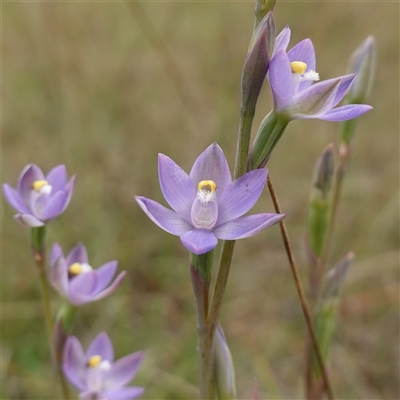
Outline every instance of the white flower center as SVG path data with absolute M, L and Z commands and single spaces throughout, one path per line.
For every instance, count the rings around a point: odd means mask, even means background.
M 197 196 L 192 206 L 191 215 L 193 225 L 197 228 L 211 229 L 214 227 L 217 220 L 218 212 L 218 206 L 215 200 L 216 196 L 216 191 L 217 187 L 215 183 L 211 180 L 203 180 L 198 185 L 198 189 Z
M 299 61 L 294 61 L 290 63 L 293 75 L 297 81 L 299 83 L 305 81 L 316 81 L 320 80 L 319 75 L 316 71 L 312 70 L 307 70 L 307 64 L 303 62 Z
M 69 274 L 73 275 L 77 275 L 88 272 L 92 270 L 92 268 L 89 264 L 85 263 L 76 263 L 78 262 L 71 264 L 68 269 Z
M 52 188 L 52 186 L 45 180 L 36 180 L 38 181 L 34 181 L 32 185 L 32 189 L 41 194 L 47 194 L 47 195 L 51 194 Z

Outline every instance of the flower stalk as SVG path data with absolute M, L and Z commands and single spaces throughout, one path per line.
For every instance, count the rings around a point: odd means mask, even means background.
M 64 399 L 69 400 L 69 390 L 61 368 L 61 364 L 55 348 L 53 344 L 54 325 L 52 313 L 49 289 L 45 268 L 46 252 L 46 225 L 31 228 L 30 233 L 31 249 L 37 267 L 44 311 L 47 336 L 51 355 L 55 362 Z

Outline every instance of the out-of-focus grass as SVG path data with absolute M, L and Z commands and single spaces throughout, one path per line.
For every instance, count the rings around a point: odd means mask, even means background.
M 253 3 L 183 3 L 26 3 L 2 3 L 3 42 L 2 151 L 3 181 L 14 184 L 22 167 L 32 161 L 46 170 L 59 163 L 66 163 L 69 173 L 79 175 L 73 200 L 65 215 L 50 224 L 48 243 L 59 242 L 67 251 L 80 240 L 87 245 L 93 267 L 116 257 L 129 274 L 122 285 L 112 297 L 81 308 L 74 332 L 86 345 L 101 330 L 106 330 L 114 341 L 117 357 L 144 348 L 148 356 L 134 384 L 146 386 L 146 399 L 188 399 L 197 397 L 194 306 L 187 268 L 187 253 L 178 240 L 154 226 L 133 201 L 134 193 L 161 200 L 157 174 L 157 152 L 166 153 L 187 171 L 198 154 L 213 141 L 220 143 L 233 167 L 238 119 L 240 74 L 253 23 Z M 290 24 L 293 44 L 308 36 L 313 40 L 317 53 L 318 71 L 323 79 L 343 74 L 351 51 L 370 33 L 377 38 L 378 66 L 374 89 L 370 101 L 375 109 L 361 118 L 337 220 L 332 262 L 352 249 L 357 257 L 348 275 L 331 364 L 331 379 L 337 398 L 399 399 L 398 382 L 398 193 L 399 71 L 398 5 L 394 3 L 344 2 L 278 2 L 275 14 L 278 29 Z M 238 244 L 221 319 L 235 360 L 239 398 L 250 398 L 255 376 L 260 385 L 260 398 L 301 398 L 305 327 L 277 227 Z M 11 208 L 5 204 L 2 219 L 2 359 L 3 399 L 59 399 L 58 387 L 50 368 L 36 275 L 28 249 L 27 230 L 13 222 Z M 327 143 L 336 140 L 337 124 L 314 120 L 291 123 L 269 164 L 305 283 L 306 268 L 303 246 L 305 216 L 311 172 L 315 160 Z M 261 96 L 255 122 L 255 128 L 272 105 L 266 85 Z M 273 210 L 265 192 L 255 210 Z

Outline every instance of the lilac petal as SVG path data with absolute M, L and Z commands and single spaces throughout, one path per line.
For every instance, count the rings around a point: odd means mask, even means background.
M 61 256 L 56 259 L 54 265 L 50 268 L 49 275 L 49 279 L 54 288 L 60 292 L 63 296 L 68 297 L 69 293 L 68 267 L 68 266 L 64 258 Z
M 291 116 L 292 119 L 316 118 L 332 108 L 333 101 L 340 83 L 340 79 L 331 79 L 315 84 L 304 90 L 298 93 L 281 105 L 281 112 L 284 112 Z
M 316 63 L 315 52 L 313 44 L 310 39 L 305 39 L 292 48 L 287 54 L 290 62 L 297 61 L 301 61 L 307 64 L 307 71 L 311 70 L 316 71 Z M 312 85 L 312 81 L 306 80 L 299 84 L 298 91 L 303 90 Z
M 80 390 L 85 390 L 86 388 L 83 380 L 84 374 L 85 356 L 83 350 L 79 341 L 76 337 L 72 336 L 68 338 L 64 348 L 63 363 L 63 371 L 70 383 Z
M 372 107 L 368 105 L 360 104 L 362 105 L 349 105 L 338 107 L 328 111 L 324 115 L 317 117 L 320 119 L 330 121 L 342 121 L 352 119 L 357 117 L 363 114 L 372 109 Z
M 158 168 L 160 187 L 165 199 L 174 210 L 188 222 L 190 222 L 190 215 L 192 203 L 196 196 L 196 188 L 193 182 L 186 172 L 185 172 L 172 160 L 168 157 L 162 154 L 159 154 Z
M 95 301 L 105 297 L 112 293 L 118 286 L 126 274 L 126 271 L 122 271 L 116 278 L 113 282 L 109 287 L 90 296 L 90 300 L 87 301 Z
M 97 285 L 97 276 L 95 270 L 90 270 L 92 271 L 82 273 L 72 278 L 69 282 L 69 292 L 71 300 L 75 299 L 81 295 L 88 296 L 92 295 Z
M 43 226 L 46 224 L 45 223 L 39 220 L 39 219 L 32 215 L 28 214 L 16 214 L 14 217 L 17 221 L 26 226 L 33 227 L 38 227 Z
M 263 214 L 257 214 L 238 218 L 232 221 L 230 221 L 218 227 L 214 231 L 216 237 L 223 240 L 235 240 L 250 237 L 271 226 L 277 223 L 285 217 L 285 214 L 265 213 Z
M 55 218 L 62 213 L 66 199 L 64 192 L 60 191 L 53 196 L 51 196 L 46 205 L 41 216 L 44 220 L 50 220 Z M 43 196 L 38 197 L 42 199 Z
M 195 229 L 190 231 L 183 234 L 180 238 L 183 245 L 193 253 L 197 255 L 205 253 L 211 250 L 217 246 L 218 241 L 213 232 L 208 230 L 200 229 Z
M 291 49 L 287 54 L 290 62 L 297 61 L 301 61 L 307 64 L 307 70 L 312 69 L 310 70 L 315 70 L 316 66 L 315 50 L 312 41 L 309 39 L 305 39 L 300 42 Z
M 112 366 L 106 377 L 104 384 L 106 388 L 117 388 L 125 385 L 133 379 L 137 372 L 142 362 L 144 356 L 144 352 L 137 352 L 126 356 L 116 361 Z
M 109 285 L 112 279 L 115 274 L 118 264 L 118 262 L 116 261 L 111 261 L 107 263 L 106 263 L 96 270 L 97 276 L 97 285 L 95 289 L 96 293 L 102 290 Z
M 190 177 L 194 183 L 197 191 L 197 184 L 204 180 L 211 180 L 215 182 L 217 187 L 217 199 L 223 191 L 226 185 L 230 183 L 232 180 L 226 158 L 221 148 L 215 142 L 204 151 L 200 155 L 196 160 L 190 172 Z
M 64 191 L 66 198 L 62 211 L 63 213 L 68 206 L 71 200 L 74 188 L 76 176 L 75 175 L 71 177 L 70 181 L 69 181 L 64 189 Z
M 270 61 L 269 73 L 269 77 L 273 98 L 274 105 L 274 109 L 278 111 L 281 107 L 281 105 L 286 99 L 290 99 L 295 93 L 295 86 L 291 68 L 289 60 L 284 50 L 279 50 Z
M 64 255 L 61 247 L 59 244 L 55 243 L 52 247 L 50 254 L 49 261 L 50 265 L 52 265 L 56 262 L 59 257 L 64 257 Z
M 98 355 L 102 357 L 102 360 L 106 360 L 112 363 L 114 359 L 114 352 L 112 343 L 110 339 L 106 333 L 103 332 L 96 336 L 93 340 L 89 346 L 86 353 L 86 362 L 91 356 Z
M 217 226 L 221 225 L 230 220 L 238 218 L 250 210 L 257 201 L 261 194 L 267 180 L 268 170 L 263 168 L 249 172 L 235 180 L 226 187 L 218 203 L 218 217 Z
M 85 247 L 82 243 L 79 243 L 69 252 L 66 258 L 66 262 L 68 266 L 70 266 L 75 263 L 81 263 L 79 264 L 88 263 L 88 258 L 87 251 Z
M 44 176 L 40 168 L 34 164 L 29 164 L 31 165 L 27 165 L 21 173 L 19 178 L 18 183 L 17 189 L 26 204 L 29 204 L 29 200 L 32 188 L 32 184 L 37 180 L 43 180 Z
M 144 388 L 140 387 L 125 387 L 123 388 L 107 390 L 105 393 L 107 399 L 110 400 L 132 400 L 137 398 L 143 394 L 144 392 Z
M 60 165 L 55 167 L 50 171 L 49 172 L 46 177 L 47 182 L 52 186 L 52 191 L 53 193 L 57 193 L 59 191 L 64 190 L 64 188 L 67 182 L 67 174 L 65 165 Z
M 175 212 L 150 199 L 144 197 L 138 196 L 134 196 L 139 205 L 149 218 L 158 226 L 169 233 L 179 236 L 188 231 L 194 228 L 187 223 L 184 219 Z
M 336 106 L 342 99 L 350 87 L 353 82 L 356 75 L 354 74 L 351 74 L 340 77 L 340 83 L 334 100 L 332 104 L 332 107 Z
M 3 187 L 3 193 L 6 199 L 11 206 L 19 212 L 25 214 L 30 212 L 19 193 L 13 188 L 8 184 L 4 184 Z
M 283 50 L 286 51 L 288 45 L 290 40 L 291 33 L 290 29 L 287 25 L 279 34 L 276 38 L 275 41 L 275 45 L 273 54 L 276 54 L 279 50 Z

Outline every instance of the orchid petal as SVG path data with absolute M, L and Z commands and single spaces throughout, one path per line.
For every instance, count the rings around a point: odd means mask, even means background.
M 103 265 L 96 270 L 97 276 L 97 287 L 95 288 L 95 292 L 98 293 L 99 292 L 109 285 L 111 281 L 115 274 L 118 265 L 118 261 L 111 261 Z
M 194 229 L 183 234 L 180 238 L 183 245 L 193 253 L 197 255 L 205 253 L 211 250 L 217 246 L 218 241 L 213 232 L 203 229 Z
M 139 205 L 146 214 L 155 224 L 169 233 L 179 236 L 188 231 L 194 228 L 187 223 L 184 219 L 175 212 L 171 210 L 152 200 L 139 196 L 134 196 Z
M 226 185 L 230 183 L 232 180 L 226 158 L 221 148 L 215 142 L 204 151 L 200 155 L 196 160 L 190 172 L 190 176 L 197 190 L 197 185 L 204 180 L 210 180 L 214 181 L 217 187 L 217 199 L 223 191 Z
M 260 196 L 265 185 L 268 173 L 268 170 L 263 168 L 251 171 L 230 183 L 224 190 L 218 203 L 218 217 L 217 226 L 221 225 L 230 220 L 238 218 L 250 210 L 257 201 Z
M 56 259 L 54 265 L 50 268 L 49 275 L 49 279 L 54 288 L 60 292 L 64 297 L 68 297 L 69 293 L 68 267 L 68 266 L 64 258 L 61 256 Z M 53 250 L 54 248 L 56 246 L 53 246 Z
M 83 302 L 88 302 L 88 298 L 90 300 L 97 285 L 97 276 L 95 271 L 92 270 L 87 272 L 82 273 L 72 278 L 69 282 L 69 297 L 72 304 L 77 305 L 83 304 Z
M 85 247 L 82 243 L 79 243 L 70 251 L 66 258 L 67 265 L 70 266 L 75 263 L 81 263 L 79 264 L 88 263 L 88 258 L 87 251 Z
M 41 215 L 41 218 L 45 220 L 50 220 L 55 218 L 62 213 L 66 199 L 64 192 L 60 191 L 55 194 L 55 195 L 50 197 Z M 38 200 L 42 198 L 48 195 L 43 195 L 38 198 Z
M 225 223 L 214 230 L 215 235 L 218 239 L 227 240 L 235 240 L 250 237 L 271 226 L 277 223 L 284 218 L 285 214 L 266 213 L 264 214 L 257 214 L 238 218 L 234 220 Z
M 39 167 L 34 164 L 28 164 L 23 170 L 20 175 L 18 182 L 17 189 L 26 204 L 29 204 L 29 199 L 31 194 L 33 182 L 44 179 L 43 173 Z
M 119 285 L 122 280 L 126 274 L 126 271 L 122 271 L 115 279 L 110 286 L 109 286 L 105 289 L 94 294 L 89 297 L 91 298 L 87 301 L 96 301 L 101 299 L 111 294 Z
M 342 99 L 349 89 L 354 80 L 356 75 L 354 74 L 351 74 L 340 77 L 340 83 L 334 100 L 332 104 L 332 107 L 336 106 Z
M 26 226 L 33 227 L 38 227 L 43 226 L 46 224 L 34 216 L 30 214 L 16 214 L 14 217 L 17 221 Z
M 60 257 L 64 257 L 64 255 L 61 247 L 59 244 L 55 243 L 52 247 L 50 254 L 49 261 L 50 265 L 54 265 L 54 264 L 57 260 Z
M 3 186 L 3 193 L 6 199 L 11 206 L 19 212 L 25 214 L 30 212 L 28 208 L 24 202 L 23 199 L 17 190 L 16 190 L 9 185 L 5 183 Z
M 144 392 L 144 388 L 131 386 L 132 387 L 125 387 L 116 389 L 106 390 L 105 394 L 109 400 L 132 400 L 137 398 L 143 394 Z
M 50 170 L 46 177 L 46 181 L 52 186 L 52 191 L 53 193 L 57 193 L 59 191 L 63 191 L 65 186 L 67 182 L 67 173 L 65 165 L 59 165 Z
M 269 79 L 273 97 L 274 107 L 278 112 L 281 108 L 281 105 L 285 100 L 290 99 L 294 96 L 295 92 L 295 86 L 292 72 L 289 59 L 287 55 L 284 50 L 279 50 L 272 58 L 270 62 L 269 73 Z
M 277 111 L 290 115 L 292 119 L 312 118 L 316 118 L 332 108 L 332 104 L 339 86 L 340 79 L 334 79 L 328 80 L 315 84 L 304 90 L 297 93 L 281 105 L 281 110 Z
M 291 32 L 290 28 L 287 25 L 278 35 L 275 40 L 275 45 L 273 54 L 276 54 L 279 50 L 283 50 L 286 51 L 288 45 L 290 40 Z
M 84 374 L 85 356 L 79 340 L 73 336 L 68 338 L 64 348 L 63 363 L 63 371 L 70 383 L 74 385 L 77 389 L 81 390 L 85 390 L 86 388 L 83 380 Z
M 106 379 L 104 383 L 105 388 L 117 388 L 125 385 L 133 379 L 137 372 L 142 362 L 144 356 L 144 352 L 137 352 L 126 356 L 116 361 L 112 366 L 110 370 L 107 375 Z
M 102 332 L 93 339 L 87 350 L 86 355 L 86 362 L 93 356 L 97 355 L 101 356 L 102 360 L 108 361 L 112 363 L 114 359 L 114 352 L 112 343 L 110 339 L 106 333 Z
M 330 121 L 342 121 L 352 119 L 357 117 L 371 110 L 372 106 L 362 104 L 360 105 L 347 105 L 339 107 L 333 109 L 328 111 L 321 116 L 318 117 L 318 119 Z
M 67 184 L 64 189 L 64 191 L 66 198 L 62 211 L 63 213 L 68 206 L 71 200 L 74 188 L 76 176 L 75 175 L 71 177 L 71 178 Z
M 188 222 L 190 222 L 190 215 L 192 202 L 196 196 L 196 189 L 193 182 L 186 172 L 185 172 L 172 160 L 168 157 L 162 154 L 159 154 L 159 163 L 158 167 L 160 187 L 165 199 L 174 210 Z

